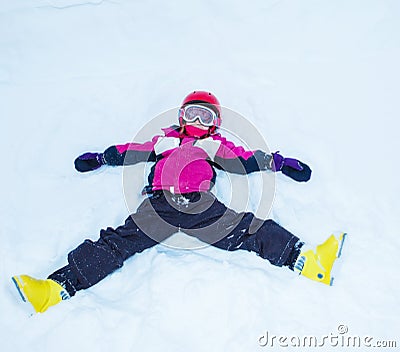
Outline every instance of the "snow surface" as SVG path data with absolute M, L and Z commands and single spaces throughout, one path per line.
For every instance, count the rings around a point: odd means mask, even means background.
M 399 153 L 400 2 L 393 0 L 292 0 L 216 1 L 40 0 L 0 1 L 0 95 L 2 179 L 0 213 L 1 232 L 0 263 L 0 350 L 7 351 L 268 351 L 258 343 L 264 333 L 291 336 L 338 334 L 339 324 L 348 326 L 349 334 L 396 341 L 400 349 L 399 260 Z M 278 174 L 277 189 L 271 217 L 309 243 L 320 243 L 333 231 L 346 230 L 349 234 L 342 262 L 342 270 L 333 288 L 318 284 L 271 265 L 250 252 L 227 253 L 214 248 L 191 251 L 175 250 L 159 245 L 128 260 L 123 268 L 96 285 L 44 313 L 28 317 L 10 282 L 11 275 L 25 273 L 42 279 L 66 263 L 66 254 L 87 238 L 96 239 L 100 228 L 122 224 L 128 213 L 124 200 L 121 168 L 109 168 L 90 174 L 78 174 L 73 167 L 73 159 L 84 151 L 101 151 L 112 144 L 130 141 L 140 128 L 156 114 L 176 106 L 191 89 L 211 89 L 225 105 L 249 118 L 264 136 L 272 149 L 308 162 L 314 171 L 311 182 L 301 185 Z M 139 205 L 140 181 L 136 190 Z

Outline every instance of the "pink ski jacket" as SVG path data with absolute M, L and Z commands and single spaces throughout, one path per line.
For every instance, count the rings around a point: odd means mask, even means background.
M 196 138 L 180 133 L 180 126 L 172 126 L 163 130 L 163 135 L 155 135 L 151 141 L 143 143 L 130 143 L 108 147 L 104 153 L 104 161 L 109 165 L 130 165 L 142 162 L 154 162 L 148 178 L 149 185 L 145 187 L 145 193 L 151 193 L 158 190 L 164 190 L 179 194 L 194 192 L 207 192 L 214 186 L 216 175 L 215 168 L 229 172 L 242 174 L 271 169 L 272 156 L 260 150 L 252 151 L 246 151 L 243 147 L 235 145 L 219 134 L 213 134 L 205 138 Z

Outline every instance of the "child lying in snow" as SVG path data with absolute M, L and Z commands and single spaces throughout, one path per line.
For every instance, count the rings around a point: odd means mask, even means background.
M 218 133 L 222 118 L 220 103 L 213 94 L 203 91 L 194 91 L 185 98 L 179 111 L 179 125 L 164 129 L 164 134 L 155 136 L 151 141 L 142 144 L 134 143 L 112 146 L 103 153 L 85 153 L 75 160 L 75 168 L 81 172 L 88 172 L 105 165 L 118 166 L 150 161 L 154 163 L 149 176 L 149 183 L 144 189 L 147 196 L 134 214 L 130 215 L 123 225 L 115 229 L 109 228 L 100 231 L 100 238 L 95 242 L 88 239 L 68 254 L 68 265 L 55 271 L 45 280 L 38 280 L 26 275 L 13 276 L 13 280 L 23 299 L 32 304 L 36 312 L 45 312 L 49 307 L 73 296 L 77 291 L 91 287 L 122 266 L 126 259 L 155 245 L 178 231 L 182 231 L 220 249 L 232 251 L 241 249 L 254 252 L 274 265 L 287 267 L 313 280 L 327 284 L 331 283 L 331 268 L 340 251 L 344 235 L 329 237 L 327 241 L 313 249 L 306 249 L 300 239 L 270 219 L 266 220 L 257 219 L 252 212 L 238 213 L 228 208 L 210 192 L 216 177 L 215 168 L 234 173 L 245 174 L 265 170 L 280 172 L 299 182 L 308 181 L 312 170 L 305 164 L 295 159 L 285 158 L 278 153 L 269 154 L 259 150 L 248 151 L 236 146 Z

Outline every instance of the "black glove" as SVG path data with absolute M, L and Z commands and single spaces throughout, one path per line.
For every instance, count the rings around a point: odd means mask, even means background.
M 75 162 L 74 162 L 76 170 L 80 172 L 86 172 L 95 170 L 99 168 L 106 163 L 103 156 L 103 153 L 92 153 L 88 152 L 90 153 L 85 153 L 75 159 Z
M 309 180 L 311 176 L 311 170 L 309 166 L 296 159 L 290 158 L 285 158 L 277 152 L 276 153 L 272 153 L 274 162 L 273 163 L 272 170 L 276 172 L 280 171 L 287 176 L 299 182 L 305 182 Z
M 302 167 L 302 171 L 295 168 L 285 165 L 282 167 L 281 172 L 287 176 L 299 182 L 306 182 L 310 180 L 311 176 L 311 172 L 312 172 L 309 166 L 299 161 L 298 162 L 301 167 Z

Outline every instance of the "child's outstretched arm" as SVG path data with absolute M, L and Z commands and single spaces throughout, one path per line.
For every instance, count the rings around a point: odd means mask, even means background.
M 82 172 L 87 172 L 95 170 L 99 168 L 103 165 L 117 166 L 128 165 L 132 165 L 140 162 L 155 161 L 155 157 L 154 146 L 160 136 L 155 136 L 152 140 L 144 143 L 129 143 L 121 145 L 115 145 L 108 148 L 102 153 L 90 152 L 85 153 L 76 158 L 74 163 L 77 171 Z
M 216 167 L 232 173 L 244 174 L 248 174 L 252 172 L 268 170 L 275 172 L 281 172 L 287 176 L 299 182 L 305 182 L 309 180 L 311 176 L 311 170 L 309 166 L 302 162 L 296 159 L 283 157 L 279 152 L 269 154 L 260 150 L 252 151 L 248 151 L 240 146 L 236 146 L 231 142 L 220 136 L 216 136 L 213 140 L 218 140 L 221 144 L 214 158 L 214 163 Z

